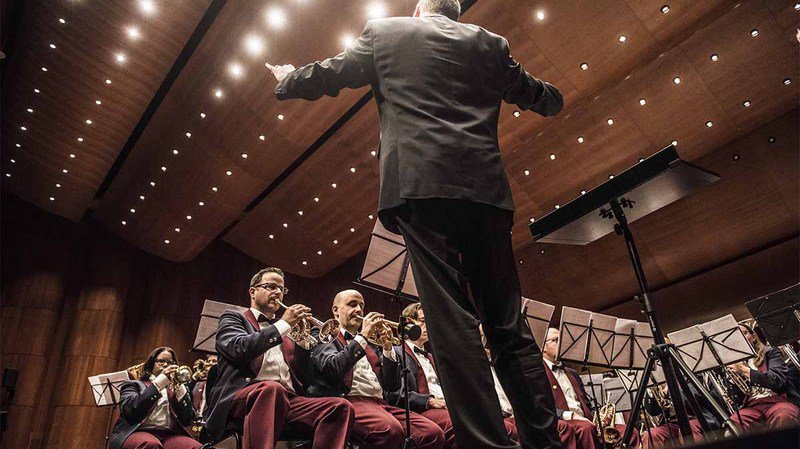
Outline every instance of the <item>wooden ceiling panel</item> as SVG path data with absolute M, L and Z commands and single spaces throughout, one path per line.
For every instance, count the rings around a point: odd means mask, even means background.
M 7 75 L 3 82 L 2 146 L 4 175 L 4 187 L 30 202 L 59 215 L 77 221 L 84 215 L 98 188 L 166 73 L 202 15 L 209 1 L 201 0 L 159 10 L 152 16 L 145 15 L 134 2 L 84 2 L 48 1 L 26 2 L 13 51 L 3 63 Z M 128 27 L 136 27 L 140 37 L 134 40 L 128 37 Z M 124 54 L 124 63 L 115 59 Z

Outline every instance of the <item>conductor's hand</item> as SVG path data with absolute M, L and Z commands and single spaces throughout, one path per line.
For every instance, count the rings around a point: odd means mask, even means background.
M 364 318 L 362 323 L 361 334 L 365 336 L 370 335 L 375 325 L 384 318 L 383 314 L 376 312 L 369 312 Z
M 309 316 L 311 309 L 304 305 L 300 304 L 296 304 L 288 307 L 284 313 L 281 319 L 288 323 L 292 328 L 302 320 Z
M 268 63 L 264 64 L 272 73 L 275 77 L 278 82 L 282 81 L 287 75 L 295 70 L 295 67 L 291 64 L 274 66 Z
M 427 405 L 429 409 L 444 409 L 446 408 L 446 404 L 444 400 L 435 398 L 434 397 L 430 397 L 428 401 Z

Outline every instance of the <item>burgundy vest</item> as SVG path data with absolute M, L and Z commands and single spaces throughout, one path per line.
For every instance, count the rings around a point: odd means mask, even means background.
M 295 374 L 294 357 L 294 351 L 295 343 L 287 336 L 283 336 L 282 339 L 281 348 L 284 359 L 290 369 L 290 377 L 293 385 L 298 393 L 303 390 L 303 385 Z M 254 328 L 257 333 L 261 328 L 252 310 L 248 309 L 243 313 L 246 319 Z M 250 362 L 250 368 L 256 377 L 260 371 L 263 361 L 264 355 L 261 354 Z
M 368 361 L 369 362 L 379 381 L 382 379 L 382 369 L 379 356 L 368 344 L 364 350 Z M 353 369 L 351 369 L 345 374 L 344 383 L 348 389 L 352 388 L 353 374 Z M 337 338 L 342 347 L 346 347 L 348 343 L 341 332 L 339 332 Z
M 429 389 L 427 379 L 421 366 L 416 362 L 417 367 L 416 376 L 418 393 L 423 394 L 429 394 Z M 407 344 L 403 344 L 406 354 L 408 354 L 411 359 L 417 361 L 416 356 L 411 348 Z M 436 372 L 436 367 L 432 356 L 429 352 L 426 357 L 433 367 Z
M 543 362 L 551 387 L 556 407 L 562 410 L 569 410 L 566 398 L 563 391 L 548 365 L 544 362 Z M 588 419 L 592 419 L 592 413 L 581 390 L 579 382 L 571 372 L 565 370 L 565 372 L 580 403 L 585 417 Z

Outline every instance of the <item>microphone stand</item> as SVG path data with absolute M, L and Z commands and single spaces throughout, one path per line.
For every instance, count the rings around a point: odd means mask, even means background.
M 405 424 L 406 436 L 401 446 L 401 449 L 406 449 L 419 448 L 411 437 L 410 406 L 407 376 L 411 373 L 407 363 L 407 354 L 405 350 L 406 341 L 405 340 L 407 323 L 402 316 L 398 326 L 398 332 L 401 343 L 400 353 L 401 373 L 401 393 L 404 399 Z

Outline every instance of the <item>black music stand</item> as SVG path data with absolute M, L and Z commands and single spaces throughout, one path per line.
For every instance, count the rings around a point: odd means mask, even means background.
M 796 367 L 800 370 L 800 361 L 797 354 L 790 344 L 800 340 L 800 283 L 788 288 L 747 302 L 746 305 L 769 343 L 774 347 L 783 346 L 784 351 Z
M 225 310 L 232 309 L 243 313 L 248 309 L 241 306 L 210 300 L 205 300 L 194 342 L 190 351 L 200 351 L 212 354 L 216 354 L 215 342 L 219 318 Z
M 651 304 L 650 291 L 629 223 L 666 206 L 719 179 L 718 175 L 681 160 L 673 146 L 669 146 L 623 172 L 617 176 L 544 216 L 529 225 L 534 240 L 538 242 L 583 245 L 593 242 L 613 232 L 624 238 L 640 292 L 637 297 L 648 320 L 655 341 L 648 353 L 643 380 L 640 385 L 632 409 L 632 419 L 638 415 L 656 359 L 660 360 L 670 392 L 679 392 L 679 381 L 687 397 L 691 397 L 686 380 L 690 381 L 711 403 L 716 404 L 708 391 L 695 377 L 678 355 L 674 347 L 666 343 L 656 314 Z M 673 400 L 681 434 L 687 444 L 694 441 L 689 424 L 687 413 L 679 394 Z M 634 427 L 631 422 L 627 426 L 622 445 L 626 447 Z M 736 436 L 741 433 L 729 419 L 724 422 Z M 676 376 L 675 368 L 682 370 L 685 376 Z
M 112 406 L 112 410 L 110 414 L 106 438 L 106 447 L 108 447 L 113 421 L 113 408 L 119 403 L 121 383 L 131 379 L 127 371 L 116 372 L 96 375 L 88 378 L 93 395 L 96 407 Z
M 398 302 L 402 299 L 417 302 L 418 295 L 408 252 L 402 236 L 390 232 L 377 220 L 374 228 L 361 276 L 354 283 L 358 285 L 390 295 L 393 301 Z M 401 393 L 404 399 L 405 423 L 406 436 L 400 449 L 410 449 L 418 447 L 411 436 L 410 407 L 407 377 L 410 373 L 407 362 L 407 355 L 404 347 L 406 335 L 412 340 L 419 339 L 421 329 L 417 326 L 404 323 L 402 316 L 399 322 L 398 331 L 401 344 Z

